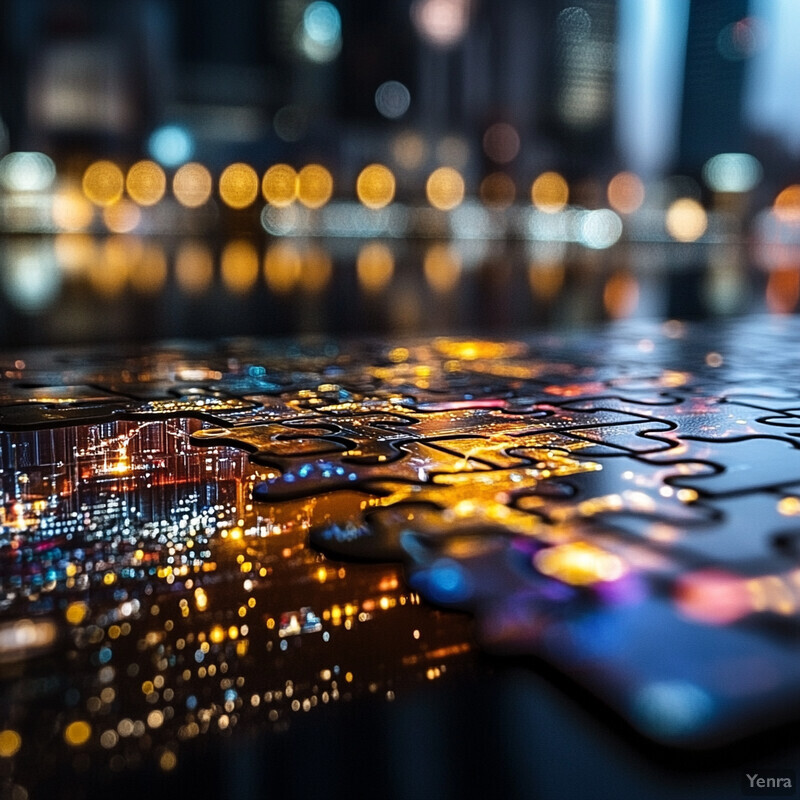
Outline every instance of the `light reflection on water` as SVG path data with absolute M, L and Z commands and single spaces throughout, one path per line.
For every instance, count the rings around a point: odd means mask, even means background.
M 162 338 L 319 333 L 448 333 L 468 330 L 500 334 L 532 328 L 573 326 L 626 317 L 680 318 L 707 317 L 762 311 L 790 314 L 798 304 L 798 262 L 787 252 L 764 248 L 753 255 L 763 268 L 752 267 L 750 255 L 737 245 L 624 242 L 602 251 L 558 241 L 509 241 L 465 238 L 453 240 L 286 239 L 240 236 L 223 239 L 144 237 L 122 234 L 103 236 L 77 234 L 5 237 L 0 247 L 0 345 L 38 344 Z

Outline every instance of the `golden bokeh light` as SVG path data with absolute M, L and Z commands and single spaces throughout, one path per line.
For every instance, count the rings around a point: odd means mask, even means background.
M 175 277 L 177 284 L 181 290 L 190 295 L 199 294 L 207 290 L 211 284 L 213 277 L 213 259 L 210 249 L 200 241 L 189 241 L 182 244 L 176 253 L 175 264 Z
M 443 244 L 436 244 L 427 249 L 423 263 L 424 276 L 428 284 L 435 292 L 444 294 L 453 290 L 458 283 L 460 277 L 462 264 L 459 254 L 453 247 Z
M 625 574 L 626 568 L 619 556 L 586 542 L 577 541 L 558 545 L 540 550 L 534 557 L 534 564 L 544 574 L 573 585 L 591 585 L 597 583 L 617 580 Z
M 54 249 L 57 262 L 65 273 L 79 273 L 88 267 L 97 257 L 98 248 L 94 239 L 90 234 L 74 233 L 60 233 L 54 237 Z
M 110 232 L 118 234 L 129 233 L 135 229 L 139 224 L 141 220 L 141 212 L 138 206 L 134 203 L 122 197 L 120 200 L 104 208 L 102 214 L 103 221 L 106 227 Z
M 219 193 L 223 202 L 231 208 L 239 210 L 249 206 L 257 199 L 259 188 L 259 182 L 258 175 L 252 167 L 244 163 L 234 163 L 225 168 L 220 176 L 219 183 Z
M 166 177 L 162 168 L 155 162 L 148 160 L 142 160 L 131 166 L 127 173 L 126 182 L 127 193 L 133 201 L 143 206 L 155 205 L 163 198 L 166 188 Z
M 479 195 L 483 203 L 487 206 L 499 209 L 504 209 L 509 207 L 513 204 L 516 194 L 516 188 L 513 179 L 505 173 L 495 172 L 486 176 L 482 181 L 479 188 Z
M 106 297 L 114 297 L 121 293 L 127 282 L 131 270 L 137 265 L 143 251 L 143 247 L 140 239 L 129 235 L 114 235 L 107 238 L 101 249 L 100 257 L 88 266 L 87 274 L 94 290 Z
M 683 197 L 674 201 L 667 210 L 665 223 L 667 231 L 676 241 L 687 242 L 694 242 L 706 232 L 708 221 L 706 212 L 699 202 L 691 198 Z
M 235 239 L 228 243 L 223 250 L 221 257 L 220 267 L 223 284 L 230 291 L 237 294 L 245 293 L 251 289 L 257 281 L 259 269 L 258 256 L 255 245 L 246 239 Z
M 800 185 L 794 184 L 783 189 L 776 198 L 773 205 L 773 212 L 777 218 L 783 222 L 795 224 L 800 222 Z
M 86 743 L 89 739 L 91 735 L 91 726 L 87 721 L 79 720 L 69 724 L 65 729 L 63 735 L 65 742 L 71 746 L 80 746 Z
M 0 732 L 0 757 L 7 758 L 13 757 L 19 750 L 22 744 L 22 740 L 20 734 L 16 731 L 12 729 L 5 729 Z
M 463 201 L 465 190 L 464 179 L 458 171 L 451 167 L 440 167 L 431 174 L 426 183 L 426 195 L 429 202 L 432 206 L 440 210 L 450 210 L 455 208 Z
M 565 276 L 565 266 L 561 263 L 546 263 L 534 262 L 529 265 L 528 277 L 531 290 L 534 296 L 545 302 L 551 301 L 558 296 L 564 284 Z
M 92 205 L 81 192 L 74 188 L 68 188 L 55 194 L 51 210 L 52 220 L 56 227 L 64 231 L 82 231 L 89 227 L 93 219 L 94 209 Z
M 607 195 L 610 206 L 619 213 L 630 214 L 638 210 L 644 201 L 645 197 L 645 187 L 641 180 L 636 174 L 629 172 L 620 172 L 610 179 L 607 189 Z
M 359 251 L 356 264 L 358 281 L 362 288 L 369 293 L 377 293 L 384 289 L 391 281 L 394 271 L 394 258 L 389 248 L 384 244 L 377 242 L 371 242 L 364 245 Z
M 303 289 L 312 293 L 322 291 L 329 283 L 333 269 L 331 257 L 326 251 L 318 247 L 312 247 L 304 254 L 300 282 Z
M 285 207 L 291 205 L 297 197 L 298 191 L 298 175 L 292 167 L 286 164 L 275 164 L 266 171 L 262 183 L 262 193 L 265 200 L 272 205 L 278 207 Z
M 569 189 L 565 178 L 557 172 L 549 171 L 538 176 L 532 184 L 531 193 L 532 203 L 537 209 L 546 213 L 555 213 L 561 211 L 567 204 L 569 197 Z
M 362 204 L 371 209 L 380 209 L 391 203 L 395 194 L 395 176 L 389 168 L 380 164 L 370 164 L 362 170 L 357 179 L 356 187 L 357 195 Z
M 144 294 L 156 294 L 164 285 L 167 275 L 167 262 L 164 250 L 159 245 L 149 244 L 144 249 L 137 265 L 130 273 L 130 284 L 138 292 Z
M 174 175 L 172 184 L 173 194 L 180 204 L 188 208 L 196 208 L 206 203 L 211 196 L 213 180 L 210 172 L 202 164 L 191 162 L 181 166 Z
M 271 291 L 277 294 L 285 294 L 292 290 L 300 280 L 302 265 L 300 253 L 295 245 L 285 242 L 276 242 L 268 248 L 264 260 L 264 273 L 267 284 Z
M 121 198 L 124 188 L 124 177 L 121 169 L 111 161 L 101 160 L 90 165 L 83 174 L 82 187 L 84 194 L 90 201 L 100 206 L 111 205 Z
M 302 168 L 297 177 L 297 192 L 298 198 L 302 204 L 309 208 L 316 209 L 325 205 L 330 199 L 333 193 L 333 179 L 331 173 L 324 167 L 318 164 L 309 164 Z

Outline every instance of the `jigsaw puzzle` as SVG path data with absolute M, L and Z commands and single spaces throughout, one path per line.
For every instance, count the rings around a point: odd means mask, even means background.
M 800 368 L 793 349 L 800 333 L 796 319 L 738 321 L 710 326 L 622 324 L 596 331 L 512 341 L 439 340 L 269 343 L 237 340 L 214 346 L 175 345 L 124 355 L 77 351 L 23 354 L 0 364 L 0 440 L 3 552 L 29 552 L 28 566 L 61 535 L 63 552 L 80 549 L 102 577 L 104 559 L 129 581 L 127 593 L 118 594 L 124 578 L 83 577 L 94 604 L 104 586 L 125 604 L 149 581 L 172 576 L 179 601 L 197 604 L 204 568 L 219 531 L 198 519 L 235 500 L 256 522 L 230 528 L 256 538 L 303 508 L 302 526 L 316 548 L 338 561 L 401 561 L 410 590 L 437 606 L 471 612 L 480 644 L 494 652 L 534 654 L 586 686 L 636 729 L 651 739 L 680 747 L 716 746 L 795 717 L 800 685 Z M 167 492 L 188 452 L 206 452 L 215 479 L 191 478 L 205 494 L 194 499 L 181 533 L 171 539 L 172 562 L 149 556 L 138 532 L 130 548 L 106 552 L 113 539 L 125 541 L 142 511 L 141 496 L 129 492 L 130 513 L 115 500 L 91 518 L 78 497 L 91 469 L 116 487 L 131 472 L 132 439 L 146 429 L 148 438 L 136 445 L 147 487 Z M 75 575 L 61 574 L 58 559 L 44 569 L 21 569 L 17 558 L 0 563 L 2 623 L 63 613 L 75 604 Z M 323 621 L 306 607 L 287 615 L 284 634 L 321 630 Z M 233 474 L 245 477 L 234 499 L 224 481 Z M 169 458 L 146 455 L 163 451 L 164 436 L 176 441 Z M 141 570 L 149 557 L 156 558 L 157 570 Z M 59 522 L 44 524 L 48 507 Z

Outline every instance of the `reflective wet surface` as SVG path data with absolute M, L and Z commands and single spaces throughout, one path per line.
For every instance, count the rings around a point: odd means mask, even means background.
M 0 250 L 0 342 L 6 346 L 250 335 L 474 332 L 504 334 L 553 326 L 561 328 L 626 317 L 673 318 L 719 317 L 756 311 L 789 313 L 797 307 L 800 283 L 791 251 L 781 256 L 768 248 L 749 250 L 736 243 L 621 243 L 603 251 L 563 242 L 483 239 L 268 238 L 250 234 L 220 238 L 74 234 L 4 236 Z

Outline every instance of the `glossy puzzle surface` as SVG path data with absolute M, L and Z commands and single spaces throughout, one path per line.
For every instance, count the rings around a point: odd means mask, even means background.
M 0 746 L 14 755 L 27 741 L 16 696 L 26 690 L 50 716 L 50 733 L 68 748 L 92 747 L 127 765 L 132 738 L 148 736 L 164 770 L 169 768 L 182 740 L 257 717 L 277 721 L 330 701 L 360 683 L 351 668 L 368 641 L 340 636 L 394 608 L 415 609 L 406 626 L 425 647 L 404 656 L 388 647 L 377 675 L 363 680 L 390 699 L 406 671 L 437 675 L 446 660 L 472 648 L 463 616 L 435 616 L 423 602 L 472 612 L 479 644 L 495 652 L 534 654 L 581 682 L 648 738 L 678 746 L 718 745 L 795 716 L 800 687 L 800 364 L 795 351 L 800 329 L 794 320 L 729 322 L 715 327 L 624 325 L 589 333 L 500 342 L 463 340 L 272 343 L 237 340 L 214 346 L 169 345 L 128 354 L 71 351 L 24 354 L 0 362 L 0 515 L 0 666 L 7 670 Z M 307 535 L 317 550 L 340 561 L 403 562 L 405 580 L 381 565 L 348 586 L 345 570 L 304 547 Z M 278 673 L 302 641 L 304 677 L 259 686 L 256 674 Z

